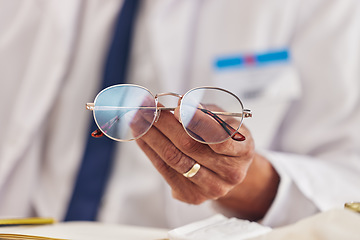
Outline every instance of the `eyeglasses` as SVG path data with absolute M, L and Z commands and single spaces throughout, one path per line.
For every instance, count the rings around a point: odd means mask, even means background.
M 187 134 L 195 140 L 202 143 L 211 144 L 220 143 L 225 141 L 230 138 L 239 141 L 245 140 L 244 136 L 238 132 L 244 118 L 252 117 L 251 111 L 244 108 L 242 103 L 236 95 L 227 90 L 215 87 L 201 87 L 193 88 L 183 95 L 172 93 L 162 93 L 154 95 L 147 89 L 141 86 L 130 84 L 121 84 L 108 87 L 97 94 L 94 103 L 86 103 L 87 109 L 92 110 L 95 122 L 99 128 L 91 134 L 95 137 L 100 137 L 104 135 L 116 141 L 129 141 L 138 139 L 148 132 L 148 131 L 159 118 L 161 111 L 174 111 L 175 107 L 164 107 L 159 102 L 159 97 L 166 96 L 174 96 L 179 98 L 179 115 L 180 121 Z

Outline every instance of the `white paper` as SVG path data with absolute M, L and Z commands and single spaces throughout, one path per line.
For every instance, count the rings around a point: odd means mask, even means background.
M 177 228 L 168 232 L 168 236 L 170 240 L 216 240 L 220 239 L 233 240 L 242 240 L 259 236 L 269 232 L 272 230 L 271 228 L 261 225 L 255 222 L 251 222 L 246 220 L 242 220 L 235 218 L 228 218 L 219 214 L 214 216 L 207 219 L 189 224 L 182 227 Z

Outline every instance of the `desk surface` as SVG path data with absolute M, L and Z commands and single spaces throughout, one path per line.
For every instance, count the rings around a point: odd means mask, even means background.
M 40 239 L 45 240 L 49 240 L 48 238 L 59 239 L 85 240 L 97 240 L 101 239 L 112 240 L 117 240 L 121 239 L 130 240 L 163 240 L 167 238 L 168 234 L 168 229 L 162 229 L 111 224 L 107 224 L 98 222 L 66 222 L 47 225 L 12 227 L 0 227 L 0 233 L 0 239 L 4 239 L 1 235 L 6 233 L 13 234 L 20 234 L 47 237 L 47 238 L 26 238 L 35 240 Z M 276 229 L 258 237 L 252 238 L 252 240 L 286 240 L 290 239 L 295 240 L 336 240 L 340 239 L 353 240 L 360 240 L 360 215 L 350 210 L 333 210 L 321 213 L 299 221 L 296 223 Z M 205 239 L 215 239 L 208 235 Z M 11 238 L 14 239 L 25 239 L 23 238 Z M 240 238 L 234 238 L 237 240 Z
M 98 239 L 115 240 L 123 239 L 130 240 L 151 240 L 166 239 L 168 230 L 166 229 L 147 228 L 141 227 L 112 224 L 106 224 L 94 222 L 67 222 L 63 223 L 59 223 L 48 225 L 27 226 L 9 227 L 0 227 L 0 234 L 10 233 L 11 234 L 18 234 L 38 236 L 52 238 L 61 239 L 84 240 L 100 240 Z

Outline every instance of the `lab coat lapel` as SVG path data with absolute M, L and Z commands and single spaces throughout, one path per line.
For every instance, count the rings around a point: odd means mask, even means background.
M 45 8 L 43 19 L 40 24 L 33 51 L 32 58 L 25 73 L 18 90 L 18 97 L 13 104 L 14 108 L 9 119 L 11 123 L 2 136 L 7 139 L 0 154 L 0 187 L 5 184 L 9 174 L 20 158 L 25 153 L 28 146 L 41 128 L 50 109 L 53 105 L 55 98 L 65 76 L 74 43 L 74 28 L 76 28 L 76 17 L 79 12 L 81 1 L 65 0 L 61 1 L 50 1 L 39 6 Z

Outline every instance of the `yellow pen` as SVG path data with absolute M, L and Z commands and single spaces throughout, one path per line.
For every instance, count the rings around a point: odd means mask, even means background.
M 33 218 L 23 218 L 5 219 L 0 219 L 0 227 L 3 226 L 11 226 L 28 225 L 38 225 L 51 224 L 55 223 L 55 220 L 52 218 L 44 218 L 37 217 Z
M 360 202 L 347 202 L 349 203 L 345 203 L 345 208 L 356 212 L 359 213 L 360 213 Z

